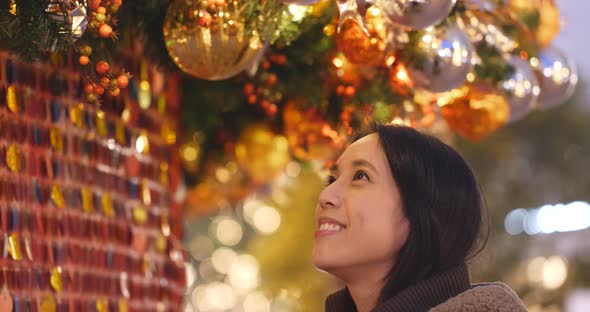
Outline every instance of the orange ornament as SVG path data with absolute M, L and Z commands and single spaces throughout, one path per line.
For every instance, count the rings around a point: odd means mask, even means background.
M 110 66 L 109 65 L 107 62 L 103 61 L 99 61 L 96 65 L 95 68 L 96 72 L 101 75 L 104 75 L 108 71 Z
M 117 81 L 118 87 L 122 88 L 126 88 L 128 85 L 128 77 L 125 75 L 121 75 L 117 77 Z
M 477 141 L 491 134 L 508 122 L 510 114 L 509 103 L 503 94 L 499 91 L 487 85 L 479 83 L 469 85 L 453 90 L 442 95 L 439 99 L 439 105 L 441 105 L 441 114 L 451 129 L 458 134 L 471 141 Z
M 106 12 L 107 12 L 105 7 L 99 6 L 96 11 L 98 12 L 96 13 L 102 14 L 106 14 Z
M 100 6 L 101 0 L 89 0 L 88 3 L 88 8 L 91 10 L 96 11 Z
M 111 89 L 109 93 L 110 93 L 110 95 L 114 96 L 118 96 L 120 93 L 120 88 L 116 87 L 118 88 Z
M 360 25 L 351 19 L 347 20 L 343 25 L 341 30 L 336 37 L 336 46 L 351 62 L 356 64 L 377 65 L 381 65 L 385 64 L 388 50 L 388 46 L 385 40 L 387 33 L 385 21 L 380 10 L 374 7 L 368 10 L 366 16 L 366 25 L 369 32 L 369 36 L 367 36 Z
M 102 24 L 99 28 L 99 35 L 104 38 L 107 38 L 111 36 L 112 34 L 112 27 L 107 24 Z
M 103 87 L 99 85 L 98 85 L 94 87 L 94 93 L 98 95 L 100 95 L 104 94 L 104 90 L 105 91 Z
M 81 55 L 79 59 L 79 63 L 82 65 L 87 65 L 89 62 L 89 57 L 85 55 Z

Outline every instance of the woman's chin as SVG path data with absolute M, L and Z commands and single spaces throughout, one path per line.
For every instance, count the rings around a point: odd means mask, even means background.
M 334 268 L 338 267 L 338 260 L 337 256 L 333 253 L 318 246 L 315 246 L 313 250 L 312 260 L 314 265 L 319 269 L 325 271 L 329 272 Z

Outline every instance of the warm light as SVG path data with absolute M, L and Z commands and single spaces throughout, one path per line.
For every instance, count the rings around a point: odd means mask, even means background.
M 199 155 L 199 150 L 196 144 L 189 143 L 184 145 L 181 149 L 181 154 L 183 158 L 186 162 L 193 162 L 197 160 Z
M 405 67 L 401 65 L 397 67 L 397 71 L 396 76 L 397 80 L 404 83 L 408 83 L 410 80 L 408 73 Z
M 260 233 L 265 234 L 271 234 L 275 232 L 279 228 L 281 221 L 281 217 L 279 213 L 275 208 L 268 206 L 261 206 L 254 212 L 253 217 L 253 225 Z
M 248 294 L 244 300 L 243 305 L 244 312 L 270 312 L 270 301 L 262 293 L 258 292 L 254 292 L 249 294 Z
M 292 19 L 293 21 L 298 22 L 305 18 L 307 10 L 307 7 L 305 6 L 294 4 L 289 4 L 288 9 L 291 14 L 293 18 Z
M 562 286 L 566 280 L 567 276 L 567 265 L 565 261 L 562 257 L 556 256 L 552 256 L 546 260 L 543 266 L 542 279 L 542 283 L 545 288 L 552 289 L 556 289 Z
M 248 198 L 244 200 L 243 207 L 243 211 L 244 217 L 247 222 L 251 224 L 253 224 L 253 217 L 256 211 L 257 210 L 261 207 L 265 205 L 263 202 L 255 198 Z
M 236 297 L 234 291 L 231 286 L 224 283 L 218 282 L 214 282 L 207 286 L 205 291 L 207 300 L 211 305 L 214 309 L 225 310 L 231 309 L 236 303 Z
M 146 134 L 143 133 L 139 135 L 136 140 L 136 149 L 138 153 L 147 153 L 149 150 L 149 142 Z
M 236 221 L 228 217 L 220 217 L 213 222 L 212 225 L 214 229 L 215 236 L 219 242 L 225 245 L 229 246 L 233 246 L 237 244 L 241 241 L 243 235 L 243 231 L 241 225 Z
M 228 272 L 232 263 L 235 259 L 237 255 L 235 251 L 229 248 L 225 247 L 221 247 L 213 252 L 211 259 L 213 266 L 217 272 L 224 274 Z
M 341 68 L 344 64 L 343 60 L 341 58 L 335 57 L 332 62 L 335 67 L 337 68 Z
M 194 266 L 191 264 L 187 262 L 188 263 L 185 263 L 186 284 L 186 287 L 190 287 L 193 285 L 197 278 L 197 273 Z
M 218 167 L 215 173 L 215 174 L 218 181 L 222 183 L 228 183 L 231 177 L 230 171 L 227 168 L 223 167 Z
M 230 270 L 228 274 L 228 278 L 230 283 L 236 290 L 246 292 L 253 289 L 257 287 L 259 282 L 259 265 L 257 261 L 253 256 L 249 255 L 241 255 L 236 257 L 231 266 Z
M 286 167 L 286 173 L 289 177 L 294 178 L 295 178 L 300 175 L 301 170 L 301 166 L 296 162 L 290 162 Z
M 532 259 L 527 266 L 527 276 L 529 280 L 530 281 L 534 283 L 541 282 L 542 278 L 543 270 L 546 258 L 542 257 L 537 257 L 533 259 Z
M 204 259 L 210 255 L 214 247 L 212 240 L 208 237 L 204 235 L 199 235 L 190 241 L 188 245 L 188 249 L 192 257 L 200 261 Z

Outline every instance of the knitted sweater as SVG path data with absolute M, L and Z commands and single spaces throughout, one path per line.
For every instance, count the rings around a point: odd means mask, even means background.
M 477 284 L 471 285 L 466 264 L 457 267 L 424 280 L 404 290 L 376 307 L 372 312 L 449 312 L 453 311 L 476 312 L 527 312 L 526 307 L 516 294 L 506 285 L 498 282 Z M 344 289 L 329 296 L 326 301 L 325 312 L 357 312 L 354 302 L 348 290 Z

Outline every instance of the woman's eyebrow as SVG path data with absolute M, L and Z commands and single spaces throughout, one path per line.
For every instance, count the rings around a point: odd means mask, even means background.
M 363 159 L 356 159 L 358 160 L 353 160 L 352 165 L 353 163 L 353 167 L 367 167 L 371 169 L 376 172 L 378 172 L 378 171 L 375 166 L 371 163 Z

